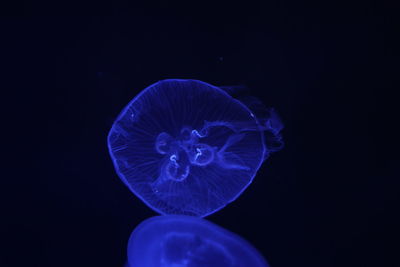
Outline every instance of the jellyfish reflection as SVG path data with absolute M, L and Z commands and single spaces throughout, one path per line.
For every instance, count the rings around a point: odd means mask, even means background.
M 279 133 L 282 126 L 272 111 L 268 116 L 260 117 L 247 106 L 234 98 L 218 87 L 196 80 L 174 80 L 159 81 L 144 90 L 127 105 L 115 121 L 108 136 L 108 146 L 118 175 L 129 188 L 152 209 L 162 214 L 183 214 L 203 217 L 215 212 L 236 199 L 252 181 L 262 163 L 275 148 L 267 145 L 265 132 L 269 133 L 269 139 L 280 140 Z
M 257 250 L 246 241 L 240 237 L 210 222 L 203 219 L 190 216 L 174 215 L 167 216 L 158 216 L 148 219 L 140 224 L 131 234 L 128 245 L 128 261 L 129 267 L 205 267 L 268 267 L 268 264 Z

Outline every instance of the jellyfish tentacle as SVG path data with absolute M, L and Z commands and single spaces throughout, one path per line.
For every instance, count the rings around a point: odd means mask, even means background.
M 242 159 L 238 156 L 235 153 L 226 151 L 227 149 L 236 143 L 241 141 L 245 136 L 245 134 L 234 134 L 230 136 L 229 136 L 228 140 L 225 143 L 223 147 L 219 150 L 217 154 L 218 156 L 219 165 L 224 168 L 227 169 L 248 170 L 249 170 L 249 167 L 245 166 L 245 165 Z
M 224 145 L 220 150 L 220 152 L 223 152 L 228 148 L 236 143 L 240 141 L 244 138 L 245 134 L 232 134 L 234 135 L 230 135 L 228 139 Z
M 246 166 L 245 165 L 242 159 L 235 154 L 231 152 L 226 152 L 219 154 L 218 155 L 219 166 L 220 166 L 226 169 L 246 170 L 249 170 L 250 168 Z

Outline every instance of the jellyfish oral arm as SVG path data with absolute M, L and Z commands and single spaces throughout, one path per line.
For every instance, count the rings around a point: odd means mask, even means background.
M 183 161 L 179 161 L 179 159 L 177 155 L 174 154 L 169 157 L 169 160 L 165 166 L 164 170 L 164 174 L 171 180 L 177 181 L 179 182 L 185 180 L 188 176 L 190 172 L 190 165 L 187 163 Z
M 199 166 L 205 166 L 209 164 L 214 161 L 215 148 L 213 148 L 207 145 L 202 143 L 199 143 L 195 145 L 191 151 L 188 151 L 189 157 L 191 164 Z
M 238 156 L 232 152 L 226 151 L 232 146 L 239 142 L 245 137 L 245 133 L 238 133 L 240 128 L 234 127 L 234 124 L 219 121 L 211 122 L 205 121 L 203 128 L 199 131 L 190 129 L 189 127 L 183 127 L 178 137 L 173 137 L 167 133 L 163 132 L 158 135 L 155 142 L 155 148 L 158 153 L 164 155 L 170 155 L 162 171 L 165 178 L 178 182 L 185 180 L 188 176 L 190 172 L 190 165 L 197 166 L 206 166 L 214 162 L 221 167 L 225 169 L 230 169 L 247 170 L 249 169 Z M 227 138 L 227 140 L 221 148 L 212 147 L 204 143 L 199 143 L 199 139 L 207 137 L 208 131 L 210 127 L 226 127 L 235 132 Z M 179 159 L 187 156 L 188 162 Z M 186 155 L 179 156 L 183 151 Z
M 155 143 L 155 147 L 156 151 L 160 154 L 167 154 L 170 149 L 172 138 L 170 135 L 164 132 L 161 132 L 157 137 Z

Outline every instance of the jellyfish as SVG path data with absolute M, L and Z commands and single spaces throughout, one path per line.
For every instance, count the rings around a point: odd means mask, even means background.
M 146 88 L 125 107 L 114 122 L 108 136 L 108 146 L 111 157 L 118 175 L 128 188 L 148 206 L 160 214 L 177 214 L 204 217 L 217 211 L 236 199 L 251 183 L 261 165 L 272 151 L 279 150 L 279 146 L 267 144 L 281 143 L 280 131 L 283 125 L 273 109 L 262 109 L 264 113 L 259 112 L 260 108 L 252 102 L 245 103 L 234 98 L 225 90 L 198 80 L 169 79 L 160 81 Z
M 178 215 L 166 215 L 162 216 L 156 216 L 146 220 L 134 229 L 130 237 L 128 244 L 128 267 L 202 267 L 206 266 L 211 267 L 267 267 L 269 266 L 261 254 L 249 243 L 237 235 L 204 219 L 192 216 Z

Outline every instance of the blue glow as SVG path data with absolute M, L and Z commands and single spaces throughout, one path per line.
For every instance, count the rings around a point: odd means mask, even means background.
M 139 225 L 131 234 L 128 245 L 128 259 L 129 267 L 205 267 L 268 267 L 267 263 L 260 253 L 246 241 L 237 235 L 222 228 L 206 220 L 190 216 L 172 215 L 167 216 L 157 216 L 146 220 Z
M 259 115 L 257 109 L 253 109 L 254 101 L 250 104 L 238 101 L 222 89 L 197 80 L 182 80 L 174 79 L 160 81 L 146 88 L 125 107 L 112 126 L 108 138 L 109 150 L 118 175 L 130 189 L 152 209 L 162 214 L 183 214 L 203 217 L 215 212 L 236 199 L 252 181 L 262 163 L 271 152 L 279 149 L 279 145 L 268 145 L 268 140 L 273 140 L 282 145 L 279 134 L 282 125 L 274 110 Z

